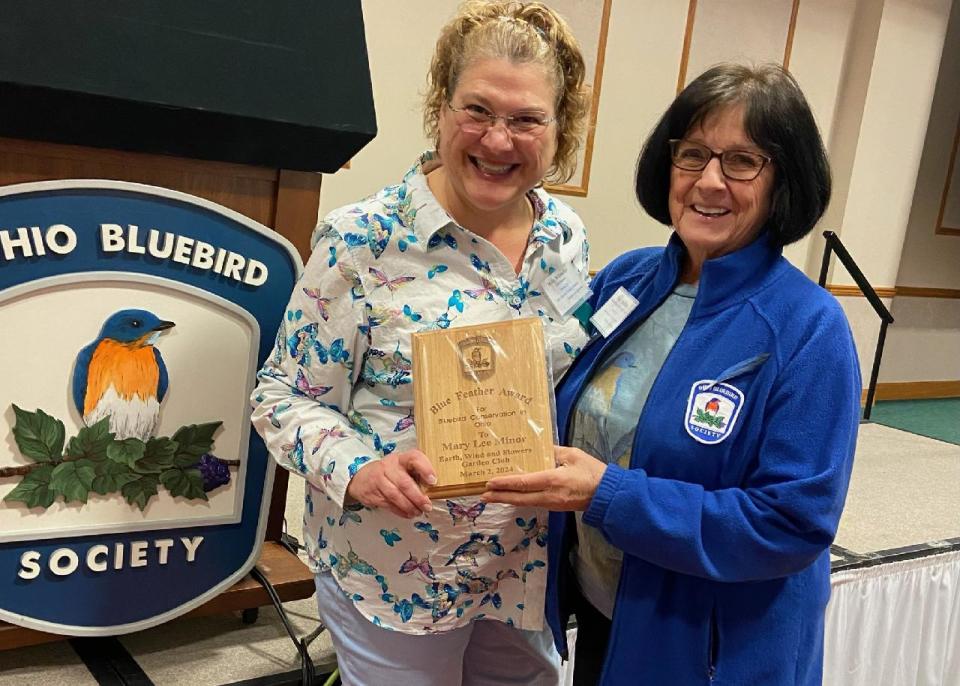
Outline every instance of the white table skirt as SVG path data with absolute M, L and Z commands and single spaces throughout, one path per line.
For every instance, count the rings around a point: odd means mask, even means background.
M 825 635 L 824 686 L 960 686 L 960 550 L 902 562 L 888 563 L 866 568 L 834 573 L 831 577 L 832 594 L 826 610 Z M 561 685 L 572 686 L 573 659 L 562 665 Z M 575 649 L 576 628 L 567 631 L 571 656 Z

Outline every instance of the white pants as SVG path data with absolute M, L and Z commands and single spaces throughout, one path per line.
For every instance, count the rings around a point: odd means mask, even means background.
M 560 657 L 555 650 L 549 628 L 539 632 L 519 630 L 495 620 L 480 620 L 450 631 L 429 635 L 407 634 L 378 627 L 365 618 L 344 596 L 329 572 L 316 575 L 317 599 L 320 618 L 328 628 L 336 651 L 342 684 L 349 686 L 558 686 Z

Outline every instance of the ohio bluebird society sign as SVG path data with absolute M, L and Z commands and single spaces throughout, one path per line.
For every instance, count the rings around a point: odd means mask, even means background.
M 126 633 L 159 624 L 205 602 L 245 575 L 256 562 L 265 530 L 274 470 L 261 439 L 250 429 L 248 400 L 259 364 L 271 350 L 284 305 L 302 267 L 298 255 L 284 238 L 236 212 L 185 194 L 138 184 L 103 181 L 58 181 L 0 187 L 0 444 L 0 620 L 70 636 Z

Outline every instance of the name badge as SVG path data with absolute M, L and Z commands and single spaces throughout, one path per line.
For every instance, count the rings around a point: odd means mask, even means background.
M 613 332 L 638 305 L 638 300 L 621 286 L 591 317 L 590 321 L 600 334 L 605 338 Z
M 571 264 L 567 264 L 563 267 L 558 269 L 544 279 L 542 286 L 544 294 L 560 318 L 565 318 L 579 308 L 593 293 L 578 270 Z

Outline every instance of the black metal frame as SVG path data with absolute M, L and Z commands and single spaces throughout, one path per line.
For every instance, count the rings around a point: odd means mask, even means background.
M 840 240 L 834 231 L 827 230 L 822 233 L 826 240 L 818 282 L 820 286 L 825 288 L 831 253 L 835 253 L 875 311 L 881 319 L 881 325 L 870 378 L 864 411 L 863 420 L 869 420 L 875 396 L 878 374 L 888 325 L 894 322 L 894 319 Z
M 831 573 L 875 566 L 894 562 L 898 562 L 960 551 L 960 537 L 911 545 L 898 548 L 888 549 L 862 554 L 851 551 L 836 545 L 831 546 L 831 554 L 836 558 L 831 563 Z

